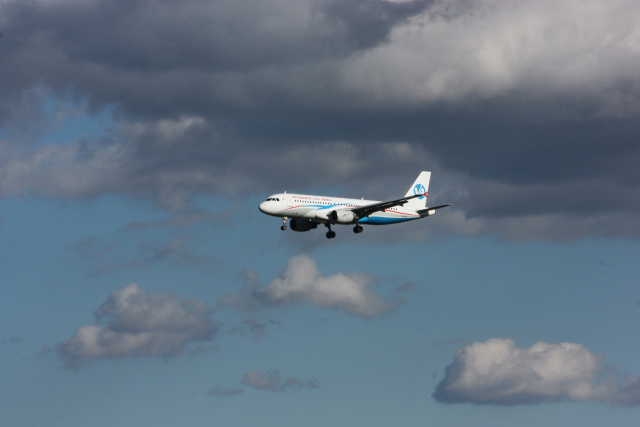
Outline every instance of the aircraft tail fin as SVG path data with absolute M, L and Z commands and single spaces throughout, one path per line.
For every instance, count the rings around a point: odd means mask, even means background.
M 416 194 L 424 194 L 424 196 L 411 199 L 407 202 L 407 205 L 416 208 L 422 208 L 426 207 L 427 198 L 430 180 L 431 172 L 427 171 L 422 171 L 416 180 L 406 193 L 405 197 L 412 196 Z

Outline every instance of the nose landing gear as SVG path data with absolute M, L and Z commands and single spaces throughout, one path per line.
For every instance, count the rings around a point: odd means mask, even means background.
M 282 217 L 283 225 L 281 226 L 281 230 L 283 231 L 287 230 L 286 221 L 287 223 L 287 217 Z

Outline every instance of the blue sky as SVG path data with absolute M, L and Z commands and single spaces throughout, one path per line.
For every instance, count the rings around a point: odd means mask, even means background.
M 84 426 L 89 425 L 308 425 L 313 426 L 468 425 L 633 426 L 640 416 L 640 307 L 638 145 L 639 84 L 638 7 L 634 2 L 475 2 L 331 2 L 61 2 L 0 2 L 0 316 L 0 421 L 4 425 Z M 328 241 L 321 230 L 281 232 L 279 219 L 262 215 L 256 207 L 270 194 L 287 191 L 382 200 L 402 196 L 421 170 L 432 170 L 429 205 L 454 204 L 421 221 L 382 227 L 367 226 L 361 235 L 337 225 L 337 238 Z

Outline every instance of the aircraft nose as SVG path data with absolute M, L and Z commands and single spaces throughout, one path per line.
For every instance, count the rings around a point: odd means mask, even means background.
M 259 210 L 263 213 L 267 213 L 267 201 L 263 202 L 259 205 Z

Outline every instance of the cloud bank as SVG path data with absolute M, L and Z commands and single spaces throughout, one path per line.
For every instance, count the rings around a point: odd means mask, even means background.
M 636 0 L 564 2 L 553 8 L 537 1 L 384 1 L 350 2 L 327 0 L 220 2 L 90 1 L 6 1 L 0 6 L 3 60 L 0 64 L 0 127 L 0 196 L 32 195 L 76 200 L 117 193 L 154 202 L 171 212 L 197 210 L 197 195 L 213 193 L 232 198 L 296 186 L 296 192 L 324 186 L 372 198 L 390 197 L 420 170 L 435 170 L 433 195 L 453 204 L 456 215 L 441 228 L 442 232 L 478 235 L 494 233 L 511 238 L 573 239 L 588 236 L 640 237 L 636 212 L 640 207 L 640 175 L 637 168 L 640 103 L 640 15 Z M 80 136 L 45 138 L 70 109 L 103 124 L 98 131 Z
M 597 401 L 626 406 L 640 406 L 640 377 L 617 374 L 614 369 L 603 364 L 604 355 L 592 353 L 580 344 L 572 343 L 550 344 L 541 341 L 528 348 L 517 348 L 513 340 L 495 338 L 482 342 L 477 342 L 458 350 L 453 363 L 446 368 L 445 377 L 437 386 L 433 396 L 437 400 L 444 403 L 463 403 L 509 405 L 549 403 L 572 401 Z
M 228 294 L 220 298 L 217 304 L 220 307 L 229 307 L 249 313 L 267 308 L 290 305 L 310 304 L 318 307 L 342 311 L 359 317 L 368 318 L 382 315 L 395 306 L 395 304 L 369 289 L 377 283 L 372 277 L 361 273 L 339 274 L 323 277 L 314 260 L 305 255 L 299 255 L 291 258 L 286 268 L 279 277 L 273 280 L 267 286 L 259 287 L 256 274 L 250 274 L 250 278 L 241 291 Z
M 109 295 L 108 300 L 95 311 L 97 324 L 81 326 L 70 339 L 57 344 L 54 348 L 61 358 L 64 366 L 70 368 L 76 368 L 96 360 L 130 357 L 174 357 L 181 353 L 187 344 L 194 342 L 209 341 L 215 336 L 216 328 L 211 318 L 211 308 L 201 300 L 193 299 L 189 300 L 174 294 L 161 294 L 144 292 L 137 284 L 133 283 Z

